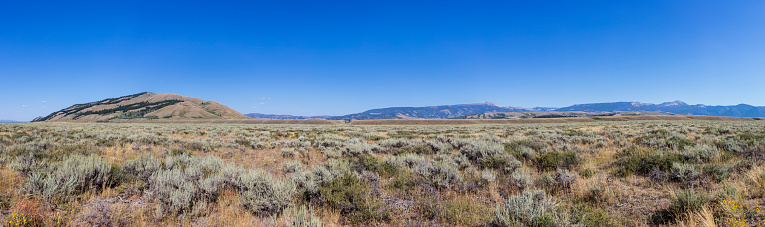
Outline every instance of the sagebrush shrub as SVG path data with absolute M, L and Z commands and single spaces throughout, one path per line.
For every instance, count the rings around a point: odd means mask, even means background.
M 558 203 L 547 197 L 544 191 L 540 190 L 525 190 L 515 196 L 510 196 L 506 202 L 498 206 L 495 210 L 493 223 L 500 226 L 544 226 L 547 224 L 552 224 L 556 226 L 568 225 L 569 221 L 566 213 L 558 209 Z
M 577 153 L 570 151 L 564 152 L 560 152 L 554 151 L 552 152 L 548 152 L 543 154 L 537 159 L 537 163 L 538 167 L 542 170 L 550 170 L 558 168 L 569 168 L 576 167 L 581 161 L 581 159 Z
M 521 168 L 511 174 L 510 178 L 513 185 L 520 188 L 527 188 L 533 185 L 533 183 L 531 175 L 529 171 L 530 170 L 524 169 L 526 168 Z
M 697 179 L 700 177 L 701 173 L 694 165 L 686 163 L 673 163 L 671 170 L 672 178 L 672 179 L 683 182 Z
M 130 160 L 126 161 L 122 164 L 121 169 L 122 173 L 129 176 L 129 178 L 142 181 L 147 182 L 153 173 L 160 169 L 162 167 L 162 163 L 156 159 L 152 158 L 151 154 L 143 153 L 135 159 Z
M 558 169 L 554 177 L 556 184 L 557 187 L 563 189 L 569 189 L 575 183 L 579 176 L 575 173 L 569 172 L 568 170 L 564 169 Z
M 676 192 L 671 203 L 667 209 L 668 212 L 674 217 L 678 217 L 686 213 L 701 210 L 709 201 L 709 196 L 704 193 L 698 193 L 692 189 L 689 189 Z
M 378 201 L 375 196 L 369 196 L 370 190 L 366 184 L 354 174 L 346 173 L 343 176 L 326 185 L 320 187 L 320 193 L 325 202 L 331 207 L 339 210 L 341 214 L 348 215 L 352 223 L 357 224 L 389 220 L 391 217 L 390 211 Z
M 697 163 L 708 162 L 720 156 L 719 150 L 715 147 L 710 146 L 705 144 L 698 144 L 694 146 L 688 146 L 683 149 L 679 154 L 687 161 L 693 162 Z
M 257 214 L 264 215 L 270 215 L 279 212 L 284 208 L 290 204 L 290 200 L 296 193 L 296 188 L 293 182 L 283 180 L 275 179 L 268 173 L 261 170 L 255 169 L 241 175 L 239 180 L 240 186 L 240 203 L 246 208 Z
M 149 189 L 157 200 L 156 213 L 154 214 L 158 217 L 163 217 L 168 214 L 173 215 L 190 211 L 194 197 L 197 193 L 197 188 L 193 182 L 189 181 L 189 177 L 181 168 L 170 170 L 161 170 L 155 173 L 151 176 L 149 181 L 150 185 Z
M 91 188 L 101 189 L 108 181 L 112 169 L 109 163 L 96 156 L 89 156 L 73 155 L 64 160 L 60 166 L 56 166 L 54 171 L 50 173 L 33 172 L 22 189 L 25 194 L 38 196 L 46 202 L 54 204 L 65 202 L 71 199 L 73 195 L 82 193 Z

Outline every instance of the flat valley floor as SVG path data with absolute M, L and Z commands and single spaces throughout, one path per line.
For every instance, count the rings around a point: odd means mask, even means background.
M 765 221 L 765 121 L 718 121 L 696 120 L 664 121 L 637 120 L 633 121 L 529 124 L 423 125 L 154 124 L 100 123 L 44 123 L 0 124 L 0 220 L 11 226 L 383 226 L 762 226 Z

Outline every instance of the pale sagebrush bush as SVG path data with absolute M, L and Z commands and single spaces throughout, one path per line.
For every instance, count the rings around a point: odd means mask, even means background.
M 325 185 L 329 183 L 342 176 L 342 172 L 335 170 L 336 171 L 331 170 L 325 166 L 318 166 L 314 168 L 313 168 L 312 172 L 312 176 L 311 176 L 314 182 L 318 185 Z
M 206 152 L 211 151 L 214 149 L 214 145 L 207 141 L 199 140 L 190 140 L 192 141 L 188 141 L 182 146 L 186 149 L 191 150 L 198 150 Z
M 532 177 L 529 171 L 530 170 L 525 169 L 524 167 L 513 172 L 510 176 L 510 180 L 512 184 L 513 185 L 520 188 L 528 188 L 533 185 L 533 182 Z
M 699 169 L 697 169 L 694 165 L 686 163 L 673 163 L 671 169 L 671 173 L 672 179 L 683 182 L 692 181 L 700 178 L 702 175 Z
M 95 156 L 86 157 L 79 155 L 74 155 L 65 159 L 61 165 L 56 166 L 54 171 L 50 173 L 38 172 L 33 172 L 22 187 L 22 192 L 27 195 L 36 196 L 40 198 L 45 202 L 52 204 L 56 204 L 72 200 L 74 195 L 82 193 L 91 188 L 101 188 L 108 180 L 111 170 L 111 165 L 107 162 Z
M 433 151 L 439 153 L 443 153 L 450 152 L 453 148 L 450 144 L 441 142 L 437 140 L 431 140 L 433 139 L 425 141 L 425 142 Z
M 739 143 L 734 140 L 730 139 L 726 139 L 726 140 L 716 142 L 719 144 L 719 145 L 723 150 L 732 152 L 739 153 L 743 151 L 742 147 L 739 144 Z
M 321 150 L 320 152 L 324 154 L 325 158 L 330 159 L 335 159 L 340 158 L 342 157 L 342 153 L 340 151 L 332 149 L 328 149 L 330 150 Z
M 281 151 L 282 157 L 289 158 L 290 158 L 294 157 L 296 153 L 294 148 L 282 148 Z
M 565 226 L 570 224 L 567 214 L 559 209 L 557 202 L 547 197 L 544 191 L 540 190 L 525 190 L 515 196 L 510 196 L 506 202 L 498 206 L 495 210 L 493 224 L 500 226 Z
M 118 209 L 116 209 L 114 205 L 108 204 L 104 201 L 96 200 L 85 205 L 85 210 L 75 218 L 88 226 L 113 226 L 117 227 L 122 226 L 129 226 L 129 222 L 130 223 L 126 217 L 120 213 Z
M 456 166 L 445 162 L 431 161 L 429 162 L 422 162 L 417 166 L 415 168 L 413 172 L 424 177 L 432 182 L 436 186 L 440 188 L 449 189 L 455 186 L 460 185 L 463 181 L 462 175 L 459 171 Z
M 533 149 L 526 146 L 519 146 L 514 150 L 519 153 L 521 157 L 527 160 L 529 160 L 536 156 L 536 151 Z
M 34 157 L 28 156 L 19 156 L 14 159 L 10 164 L 11 169 L 18 172 L 23 176 L 28 176 L 34 171 L 38 171 L 47 172 L 48 166 L 47 162 L 43 161 L 37 161 Z
M 343 145 L 343 141 L 346 141 L 347 139 L 343 137 L 333 134 L 322 134 L 318 136 L 317 136 L 315 141 L 313 145 L 315 147 L 336 148 L 340 147 Z
M 479 164 L 484 167 L 493 168 L 498 168 L 506 173 L 510 173 L 522 165 L 516 159 L 504 151 L 504 146 L 500 144 L 480 141 L 476 141 L 461 149 L 461 153 L 465 155 L 469 159 Z
M 121 171 L 125 174 L 132 177 L 136 180 L 147 182 L 153 173 L 160 169 L 162 165 L 161 162 L 153 158 L 151 154 L 147 153 L 142 153 L 135 159 L 125 161 L 121 167 Z
M 309 196 L 315 195 L 318 191 L 318 187 L 319 185 L 316 180 L 312 172 L 304 171 L 300 170 L 300 171 L 291 172 L 287 174 L 287 178 L 292 181 L 295 185 L 297 190 L 306 194 Z
M 306 140 L 304 137 L 300 137 L 299 139 L 291 140 L 287 141 L 287 144 L 285 144 L 289 147 L 296 148 L 302 148 L 309 147 L 311 146 L 311 142 L 307 141 Z
M 287 162 L 286 161 L 283 165 L 283 171 L 288 174 L 291 173 L 299 172 L 303 172 L 304 170 L 303 166 L 302 165 L 299 161 L 295 160 Z
M 406 169 L 410 170 L 414 173 L 427 179 L 436 186 L 448 189 L 463 182 L 463 177 L 459 170 L 459 166 L 453 160 L 445 158 L 444 159 L 432 160 L 422 156 L 414 154 L 407 154 L 400 156 L 391 156 L 385 159 L 386 163 L 399 169 Z
M 696 144 L 698 145 L 686 147 L 678 154 L 688 161 L 697 163 L 708 162 L 720 156 L 719 150 L 715 147 L 710 146 L 705 144 Z
M 452 153 L 451 157 L 453 162 L 456 163 L 460 170 L 461 169 L 465 169 L 471 167 L 472 167 L 472 165 L 469 159 L 464 154 L 460 153 Z
M 482 171 L 481 172 L 481 180 L 485 182 L 486 183 L 494 182 L 496 179 L 496 173 L 492 170 L 484 170 Z
M 413 154 L 404 154 L 406 155 L 396 156 L 390 156 L 385 159 L 386 163 L 397 168 L 405 168 L 412 169 L 417 165 L 422 162 L 427 161 L 427 158 L 424 157 L 419 155 Z
M 459 169 L 461 169 L 466 168 L 460 165 L 462 164 L 455 162 L 455 161 L 451 156 L 450 154 L 443 153 L 439 153 L 441 154 L 436 155 L 433 160 L 439 162 L 441 162 L 448 165 L 456 167 Z
M 496 157 L 507 157 L 507 154 L 505 152 L 505 147 L 500 144 L 496 143 L 492 143 L 481 141 L 476 141 L 461 149 L 460 152 L 469 158 L 469 159 L 479 163 L 484 161 L 489 158 Z
M 125 142 L 133 143 L 134 142 L 138 142 L 146 144 L 156 145 L 160 145 L 166 143 L 167 141 L 167 137 L 161 137 L 156 135 L 150 134 L 134 134 L 125 138 Z
M 26 183 L 21 188 L 22 193 L 26 196 L 34 196 L 49 204 L 57 204 L 66 202 L 72 199 L 72 197 L 75 193 L 75 189 L 76 179 L 72 178 L 68 179 L 60 179 L 38 172 L 32 172 L 27 179 Z
M 205 212 L 208 203 L 216 200 L 225 187 L 232 187 L 239 182 L 233 178 L 241 174 L 239 169 L 234 167 L 224 166 L 222 161 L 219 157 L 209 156 L 204 157 L 192 156 L 184 153 L 180 155 L 167 156 L 165 160 L 165 168 L 155 171 L 148 180 L 149 191 L 152 198 L 156 200 L 155 213 L 156 217 L 161 218 L 167 215 L 174 215 L 186 213 L 199 214 Z
M 240 202 L 244 207 L 257 214 L 264 215 L 270 215 L 279 212 L 284 208 L 289 205 L 292 198 L 296 193 L 296 188 L 293 182 L 283 180 L 275 179 L 269 174 L 261 170 L 256 169 L 241 175 L 239 180 L 240 196 Z
M 157 204 L 155 208 L 155 216 L 161 218 L 167 215 L 173 215 L 191 211 L 192 202 L 198 189 L 183 170 L 179 168 L 174 169 L 157 171 L 153 174 L 150 179 L 149 189 L 153 197 L 157 199 Z
M 401 138 L 388 138 L 390 139 L 386 139 L 379 142 L 379 145 L 384 148 L 390 149 L 395 148 L 401 148 L 403 147 L 417 145 L 422 143 L 421 139 L 417 139 L 417 140 L 413 139 Z
M 79 192 L 83 192 L 89 188 L 100 187 L 104 186 L 106 182 L 107 182 L 111 172 L 111 164 L 97 156 L 88 156 L 74 155 L 65 159 L 60 167 L 52 175 L 58 179 L 75 179 L 75 190 Z
M 344 147 L 342 151 L 344 156 L 355 156 L 363 154 L 369 154 L 373 152 L 377 152 L 383 150 L 376 144 L 370 144 L 358 138 L 354 138 L 345 142 Z

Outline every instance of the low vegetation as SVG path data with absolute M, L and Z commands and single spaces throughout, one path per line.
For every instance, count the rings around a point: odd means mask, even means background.
M 148 124 L 70 123 L 0 124 L 0 219 L 9 226 L 392 226 L 755 226 L 765 224 L 763 197 L 765 193 L 765 121 L 729 122 L 692 120 L 688 121 L 648 121 L 497 125 L 385 125 Z

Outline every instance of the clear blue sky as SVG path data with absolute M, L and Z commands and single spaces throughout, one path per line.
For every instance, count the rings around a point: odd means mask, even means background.
M 76 104 L 141 92 L 172 93 L 218 101 L 243 113 L 272 113 L 306 115 L 341 115 L 381 107 L 456 104 L 492 101 L 506 106 L 566 106 L 579 103 L 634 101 L 657 103 L 678 100 L 693 104 L 728 105 L 744 103 L 765 107 L 765 1 L 529 1 L 431 1 L 274 1 L 210 2 L 122 1 L 116 4 L 105 1 L 34 1 L 8 0 L 0 3 L 0 119 L 27 120 Z

